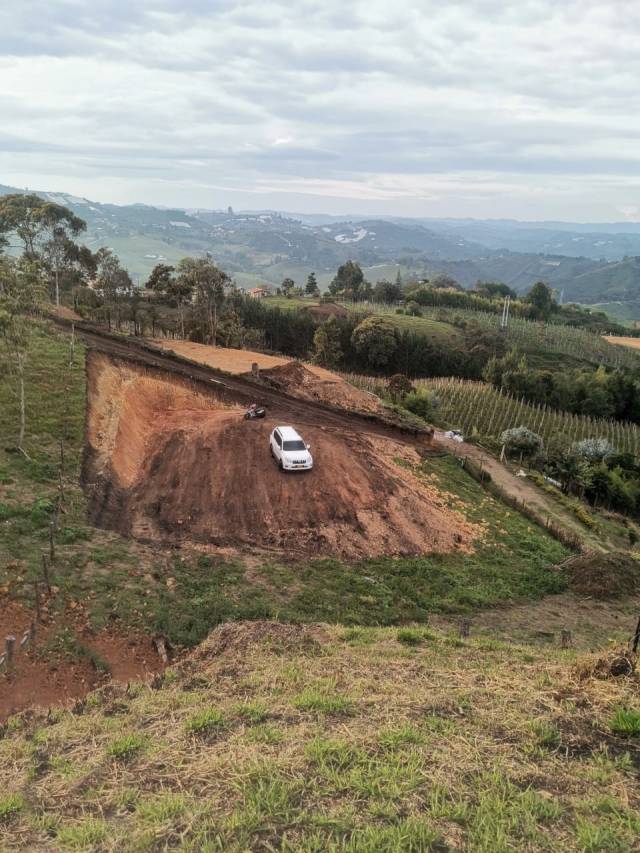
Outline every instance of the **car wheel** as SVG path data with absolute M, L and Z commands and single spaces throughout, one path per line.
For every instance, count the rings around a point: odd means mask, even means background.
M 278 465 L 280 471 L 283 472 L 284 472 L 284 468 L 282 460 L 279 460 Z

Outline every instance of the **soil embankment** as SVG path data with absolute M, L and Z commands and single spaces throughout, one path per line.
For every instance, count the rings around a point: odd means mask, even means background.
M 335 556 L 347 558 L 470 550 L 482 530 L 448 507 L 445 498 L 431 485 L 421 482 L 394 460 L 400 456 L 411 462 L 419 459 L 416 451 L 391 439 L 342 428 L 319 416 L 314 422 L 308 413 L 296 420 L 297 410 L 284 396 L 280 405 L 270 408 L 266 420 L 249 422 L 242 420 L 242 409 L 223 385 L 201 386 L 181 377 L 92 350 L 87 357 L 88 403 L 83 480 L 92 523 L 138 538 L 202 544 L 213 547 L 277 550 L 290 555 Z M 269 454 L 268 435 L 275 425 L 285 423 L 298 427 L 312 447 L 316 466 L 312 472 L 292 475 L 279 472 Z

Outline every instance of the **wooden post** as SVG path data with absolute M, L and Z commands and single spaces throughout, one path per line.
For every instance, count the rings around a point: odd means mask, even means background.
M 59 502 L 63 504 L 65 499 L 64 488 L 64 472 L 65 464 L 64 445 L 62 440 L 60 440 L 60 456 L 59 479 Z
M 71 328 L 70 354 L 70 365 L 74 363 L 75 349 L 75 325 L 76 324 L 72 323 Z
M 640 617 L 638 621 L 633 639 L 632 650 L 635 654 L 637 652 L 640 641 Z
M 47 557 L 47 555 L 43 553 L 42 556 L 42 566 L 43 580 L 45 584 L 48 594 L 50 594 L 51 590 L 49 568 L 49 563 Z
M 5 639 L 5 659 L 6 663 L 7 671 L 12 671 L 14 664 L 14 655 L 16 638 L 12 635 L 8 635 Z
M 571 631 L 566 629 L 562 629 L 561 634 L 561 647 L 564 649 L 570 648 L 572 645 L 572 636 Z
M 41 614 L 40 599 L 39 584 L 37 580 L 34 583 L 35 608 L 36 620 L 38 621 L 42 621 Z
M 463 639 L 469 637 L 470 633 L 470 620 L 463 620 L 460 625 L 460 635 Z
M 55 540 L 54 536 L 55 530 L 55 521 L 52 521 L 49 526 L 49 560 L 52 565 L 55 561 Z

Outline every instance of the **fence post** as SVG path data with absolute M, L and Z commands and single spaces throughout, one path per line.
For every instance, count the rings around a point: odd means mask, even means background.
M 562 629 L 561 634 L 561 647 L 564 649 L 570 648 L 572 645 L 572 636 L 571 631 L 566 629 Z
M 469 620 L 463 620 L 460 625 L 460 635 L 463 639 L 469 637 L 470 633 L 470 629 L 471 625 Z
M 7 671 L 11 671 L 13 669 L 14 661 L 14 655 L 16 638 L 12 635 L 8 635 L 5 639 L 5 659 L 6 663 Z
M 47 555 L 43 553 L 42 556 L 42 567 L 43 579 L 48 593 L 50 594 L 51 590 L 49 570 L 49 565 Z
M 37 621 L 42 621 L 41 614 L 40 598 L 39 589 L 39 583 L 35 579 L 34 584 L 35 611 Z

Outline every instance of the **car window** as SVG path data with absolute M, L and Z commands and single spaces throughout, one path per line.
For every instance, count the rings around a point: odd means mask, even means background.
M 276 443 L 281 447 L 282 445 L 282 441 L 279 433 L 275 431 L 274 435 Z
M 286 451 L 297 451 L 306 450 L 306 446 L 303 440 L 297 439 L 299 440 L 293 440 L 285 441 L 282 448 Z

